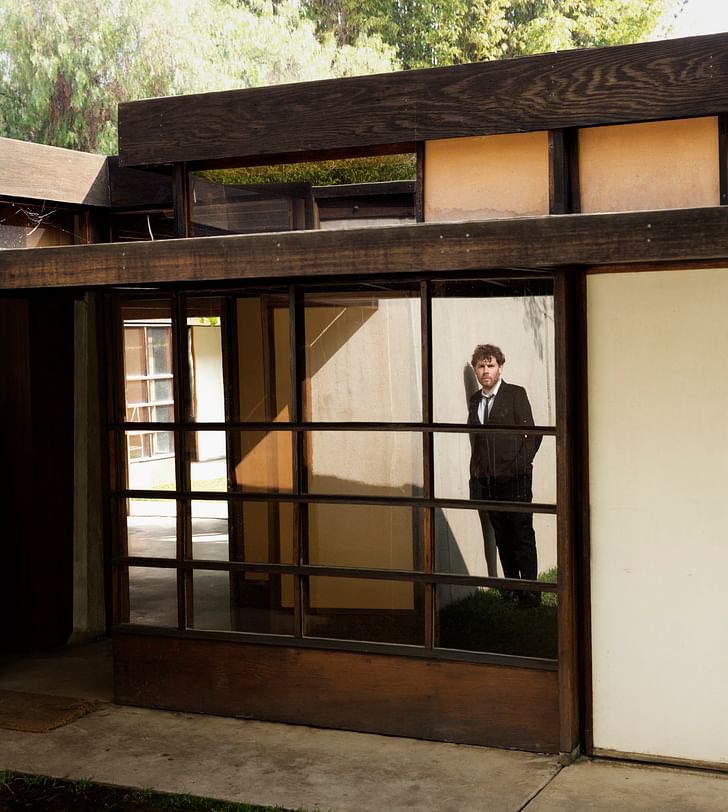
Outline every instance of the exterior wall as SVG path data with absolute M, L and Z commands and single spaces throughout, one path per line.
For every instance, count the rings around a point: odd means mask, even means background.
M 579 164 L 581 211 L 585 213 L 716 206 L 720 204 L 719 175 L 718 121 L 716 117 L 590 128 L 579 130 Z
M 545 131 L 502 135 L 469 137 L 425 142 L 425 221 L 452 221 L 472 219 L 490 219 L 549 214 L 549 182 L 548 135 Z
M 725 355 L 728 338 L 725 303 L 728 298 L 728 269 L 591 275 L 588 280 L 589 467 L 591 510 L 591 558 L 594 742 L 596 753 L 604 750 L 728 764 L 728 694 L 728 594 L 724 586 L 728 563 L 726 483 L 728 479 L 728 437 L 725 431 L 725 406 L 728 396 Z

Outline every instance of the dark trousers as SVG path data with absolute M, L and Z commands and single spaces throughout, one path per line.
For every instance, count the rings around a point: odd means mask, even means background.
M 504 577 L 537 580 L 537 555 L 532 513 L 528 512 L 491 511 L 483 510 L 479 512 L 483 527 L 488 516 L 492 525 Z M 531 474 L 523 474 L 518 476 L 474 478 L 470 480 L 471 498 L 505 501 L 532 502 Z

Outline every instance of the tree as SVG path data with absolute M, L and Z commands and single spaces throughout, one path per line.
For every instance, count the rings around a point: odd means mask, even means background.
M 374 0 L 365 4 L 349 0 L 302 0 L 306 13 L 315 21 L 320 37 L 332 32 L 340 44 L 352 42 L 363 33 L 380 36 L 383 41 L 396 48 L 399 60 L 404 68 L 412 68 L 479 61 L 523 54 L 639 41 L 653 33 L 669 9 L 683 6 L 685 0 L 469 0 Z
M 220 0 L 157 0 L 152 6 L 145 0 L 0 0 L 0 135 L 54 145 L 110 154 L 116 151 L 116 111 L 118 102 L 139 98 L 226 89 L 392 70 L 394 63 L 394 50 L 367 33 L 339 47 L 332 35 L 316 37 L 314 24 L 303 16 L 295 0 L 231 2 Z

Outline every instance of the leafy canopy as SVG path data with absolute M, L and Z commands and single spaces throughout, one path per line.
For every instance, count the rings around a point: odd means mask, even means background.
M 395 67 L 394 50 L 372 34 L 363 33 L 349 43 L 338 45 L 332 35 L 316 35 L 314 23 L 303 16 L 296 0 L 229 2 L 220 0 L 137 0 L 0 0 L 0 135 L 64 147 L 111 154 L 116 151 L 116 105 L 125 100 L 389 71 Z

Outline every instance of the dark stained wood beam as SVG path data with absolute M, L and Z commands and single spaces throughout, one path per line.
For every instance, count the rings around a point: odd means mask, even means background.
M 359 278 L 427 273 L 474 272 L 500 268 L 545 269 L 567 266 L 588 266 L 728 259 L 728 207 L 719 207 L 610 214 L 584 214 L 456 223 L 430 223 L 337 231 L 305 231 L 265 234 L 0 251 L 0 289 L 204 283 L 349 275 L 356 274 Z
M 174 162 L 215 161 L 250 158 L 295 161 L 313 158 L 332 150 L 363 151 L 450 137 L 542 130 L 709 115 L 728 110 L 728 33 L 607 48 L 568 51 L 499 61 L 377 75 L 129 102 L 119 105 L 119 144 L 121 165 L 150 165 Z

